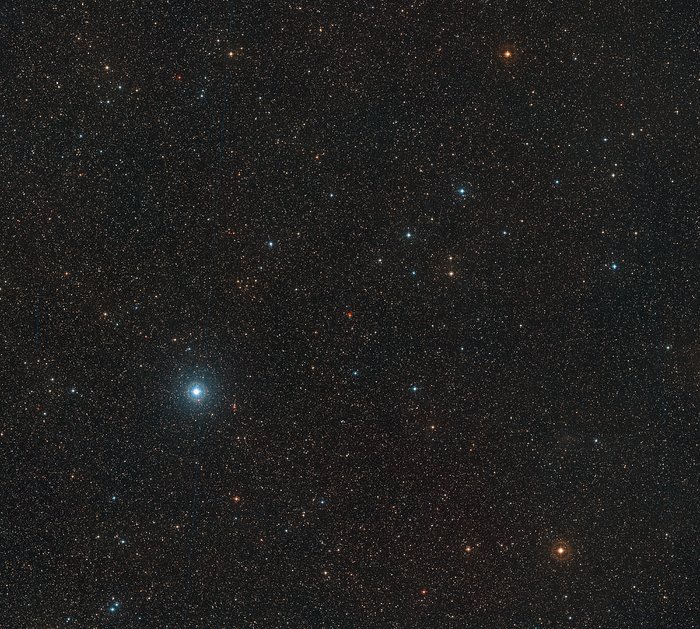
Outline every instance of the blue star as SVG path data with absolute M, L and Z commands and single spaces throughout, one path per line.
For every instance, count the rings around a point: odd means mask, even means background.
M 271 240 L 270 240 L 266 243 L 268 248 L 271 249 L 275 247 L 275 242 Z
M 418 386 L 414 384 L 410 388 L 413 393 L 416 393 L 418 390 Z
M 202 399 L 205 395 L 206 391 L 202 385 L 197 384 L 192 386 L 189 390 L 189 395 L 192 400 L 198 401 Z
M 407 239 L 411 239 L 413 235 L 410 231 L 407 231 L 405 234 L 405 238 Z
M 471 184 L 465 184 L 455 189 L 455 195 L 464 200 L 473 196 L 473 190 Z
M 619 267 L 619 265 L 617 263 L 613 262 L 610 266 L 610 268 L 614 271 L 618 269 Z

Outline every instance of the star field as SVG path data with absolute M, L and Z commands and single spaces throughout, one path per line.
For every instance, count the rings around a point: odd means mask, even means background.
M 2 271 L 0 293 L 5 371 L 0 441 L 3 474 L 1 627 L 375 627 L 697 629 L 697 419 L 700 408 L 700 372 L 697 159 L 697 18 L 686 3 L 575 3 L 470 1 L 353 3 L 155 0 L 151 2 L 72 0 L 59 3 L 14 3 L 5 10 L 2 97 Z

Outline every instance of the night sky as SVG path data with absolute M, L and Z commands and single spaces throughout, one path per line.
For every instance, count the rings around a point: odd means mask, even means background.
M 697 629 L 697 420 L 700 409 L 700 213 L 698 209 L 698 21 L 691 2 L 500 1 L 330 2 L 68 0 L 8 3 L 0 16 L 0 125 L 2 258 L 0 284 L 3 368 L 0 444 L 0 627 L 12 629 L 68 627 L 509 628 Z

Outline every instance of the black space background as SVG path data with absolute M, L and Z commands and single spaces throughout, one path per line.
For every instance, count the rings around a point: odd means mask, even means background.
M 6 4 L 0 15 L 1 316 L 3 365 L 0 441 L 0 627 L 244 627 L 697 628 L 697 425 L 700 385 L 697 93 L 698 21 L 690 2 L 218 2 L 69 1 Z M 208 387 L 201 403 L 186 397 L 194 381 Z

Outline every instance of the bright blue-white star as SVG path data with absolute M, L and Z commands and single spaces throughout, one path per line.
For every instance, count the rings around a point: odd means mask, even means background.
M 469 183 L 465 183 L 454 189 L 455 196 L 462 200 L 470 199 L 474 197 L 474 190 L 473 186 Z
M 205 388 L 201 385 L 197 384 L 192 386 L 189 390 L 189 394 L 190 398 L 196 401 L 200 400 L 204 397 L 205 393 Z

